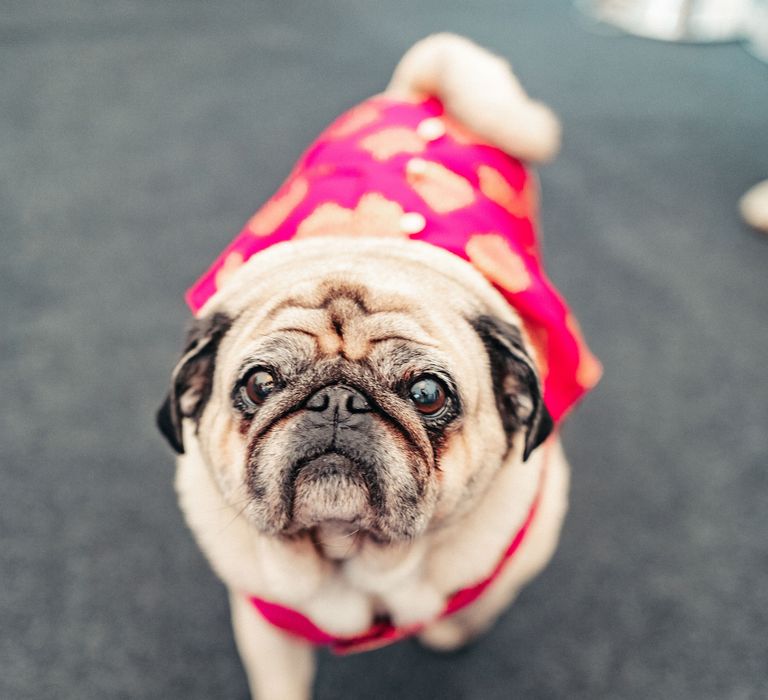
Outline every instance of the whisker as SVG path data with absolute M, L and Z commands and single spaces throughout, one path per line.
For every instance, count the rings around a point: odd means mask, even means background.
M 357 528 L 357 529 L 345 536 L 346 537 L 350 537 L 352 538 L 349 544 L 349 546 L 345 552 L 345 557 L 350 554 L 352 550 L 356 544 L 356 536 L 360 531 L 361 528 Z
M 234 523 L 237 519 L 241 517 L 248 506 L 249 502 L 246 502 L 243 506 L 234 516 L 229 522 L 220 529 L 217 535 L 220 535 Z
M 239 506 L 244 503 L 247 504 L 251 499 L 250 497 L 246 497 L 241 500 L 230 503 L 224 503 L 223 505 L 212 508 L 207 512 L 217 512 Z

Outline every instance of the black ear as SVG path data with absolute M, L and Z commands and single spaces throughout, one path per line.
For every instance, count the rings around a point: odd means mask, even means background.
M 217 350 L 221 339 L 231 327 L 232 321 L 226 314 L 216 313 L 211 316 L 195 320 L 188 331 L 184 351 L 172 373 L 170 390 L 156 416 L 157 427 L 178 454 L 184 454 L 182 432 L 182 418 L 191 417 L 198 421 L 207 402 L 211 392 Z
M 482 340 L 489 356 L 491 374 L 499 413 L 511 445 L 512 435 L 522 427 L 526 428 L 523 461 L 527 460 L 533 450 L 545 440 L 553 428 L 553 421 L 544 403 L 538 374 L 532 359 L 525 349 L 521 333 L 518 328 L 495 317 L 481 316 L 472 321 L 472 325 Z

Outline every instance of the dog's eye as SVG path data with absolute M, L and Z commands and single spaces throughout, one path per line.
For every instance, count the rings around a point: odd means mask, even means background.
M 244 389 L 245 394 L 249 401 L 255 405 L 261 405 L 275 389 L 275 378 L 269 371 L 262 369 L 258 369 L 249 375 L 245 382 Z
M 447 393 L 443 384 L 433 377 L 421 377 L 411 384 L 409 390 L 409 395 L 416 408 L 420 413 L 431 416 L 435 415 L 443 409 L 447 401 Z

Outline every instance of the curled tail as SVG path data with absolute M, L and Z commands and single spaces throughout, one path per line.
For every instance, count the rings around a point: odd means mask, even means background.
M 507 62 L 463 37 L 446 32 L 430 36 L 416 43 L 403 57 L 396 68 L 386 93 L 395 97 L 405 98 L 420 93 L 434 95 L 441 100 L 447 112 L 481 137 L 515 157 L 528 161 L 541 162 L 549 160 L 557 154 L 560 142 L 560 125 L 558 119 L 547 106 L 528 97 Z

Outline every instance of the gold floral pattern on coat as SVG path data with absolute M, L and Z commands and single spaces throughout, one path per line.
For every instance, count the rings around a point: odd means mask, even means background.
M 350 209 L 333 202 L 327 202 L 318 206 L 299 226 L 295 235 L 295 239 L 320 236 L 353 236 L 406 237 L 401 226 L 401 220 L 405 212 L 399 204 L 389 200 L 376 192 L 363 195 L 354 209 Z
M 568 313 L 565 320 L 565 325 L 577 342 L 579 361 L 575 377 L 578 384 L 585 389 L 591 389 L 597 384 L 601 377 L 603 372 L 602 365 L 592 353 L 586 345 L 581 329 L 578 322 L 572 313 Z
M 476 200 L 475 192 L 471 184 L 467 179 L 444 166 L 436 162 L 413 157 L 408 163 L 406 169 L 406 178 L 409 184 L 434 212 L 441 213 L 447 213 L 472 205 Z
M 492 282 L 510 293 L 518 293 L 527 289 L 531 284 L 531 276 L 522 257 L 512 250 L 504 237 L 497 233 L 473 234 L 469 239 L 466 246 L 466 253 L 472 263 Z
M 414 130 L 403 127 L 392 127 L 372 133 L 360 140 L 359 144 L 362 149 L 370 153 L 376 160 L 384 161 L 399 153 L 421 153 L 425 148 L 425 141 Z
M 363 103 L 345 114 L 341 121 L 331 127 L 325 134 L 328 138 L 337 139 L 344 138 L 356 132 L 361 130 L 378 119 L 380 112 L 379 108 L 372 104 L 368 103 Z
M 516 191 L 498 170 L 486 165 L 481 165 L 477 170 L 479 189 L 484 195 L 514 216 L 520 218 L 528 218 L 535 209 L 535 192 L 531 184 L 531 178 L 526 179 L 525 185 L 521 191 Z
M 268 201 L 247 223 L 246 228 L 253 234 L 257 236 L 267 236 L 274 232 L 288 217 L 306 196 L 309 189 L 307 180 L 301 176 L 291 182 L 284 194 Z

